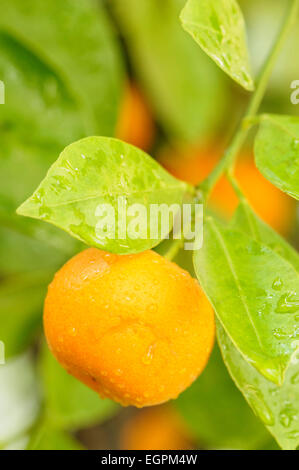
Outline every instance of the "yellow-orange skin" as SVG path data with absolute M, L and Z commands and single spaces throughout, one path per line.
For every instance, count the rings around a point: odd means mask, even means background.
M 167 405 L 160 405 L 162 406 L 152 407 L 139 411 L 126 422 L 121 431 L 120 436 L 120 440 L 121 448 L 125 450 L 188 450 L 192 449 L 192 443 L 187 431 L 180 417 L 173 408 Z
M 145 150 L 149 150 L 153 142 L 155 131 L 153 118 L 149 107 L 143 95 L 137 86 L 133 83 L 128 83 L 126 86 L 123 98 L 121 103 L 116 130 L 116 137 L 141 149 Z
M 49 347 L 57 359 L 66 370 L 104 397 L 110 398 L 122 404 L 140 407 L 158 404 L 175 398 L 193 382 L 205 367 L 213 346 L 215 327 L 213 310 L 197 282 L 185 271 L 151 250 L 135 255 L 118 256 L 95 249 L 87 249 L 71 259 L 58 271 L 48 289 L 44 311 L 44 328 Z
M 270 183 L 256 168 L 252 154 L 242 154 L 236 166 L 235 176 L 244 194 L 253 208 L 260 217 L 277 231 L 285 236 L 289 234 L 294 224 L 296 213 L 296 201 Z M 198 184 L 209 175 L 218 162 L 223 153 L 223 149 L 211 148 L 207 147 L 190 149 L 182 152 L 176 153 L 171 150 L 167 150 L 161 154 L 159 158 L 162 165 L 172 174 L 176 177 L 192 184 Z M 238 205 L 238 198 L 234 190 L 226 177 L 222 177 L 216 185 L 211 195 L 210 202 L 211 207 L 219 212 L 226 218 L 230 218 Z

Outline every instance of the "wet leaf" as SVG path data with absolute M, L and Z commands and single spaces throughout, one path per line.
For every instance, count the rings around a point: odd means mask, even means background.
M 254 86 L 250 71 L 247 46 L 245 26 L 242 13 L 236 0 L 220 0 L 216 1 L 206 0 L 188 0 L 181 14 L 181 21 L 184 28 L 194 39 L 200 46 L 217 64 L 224 71 L 239 84 L 249 91 L 253 90 Z
M 250 236 L 259 242 L 265 244 L 275 252 L 293 265 L 297 272 L 299 272 L 299 254 L 288 242 L 257 216 L 247 202 L 243 201 L 238 207 L 230 223 L 231 228 L 241 231 Z
M 43 346 L 40 366 L 43 382 L 45 401 L 45 418 L 47 425 L 56 429 L 68 429 L 73 430 L 83 428 L 103 421 L 113 415 L 118 410 L 118 406 L 113 402 L 109 400 L 103 400 L 93 391 L 65 371 L 51 354 L 46 345 Z
M 235 346 L 246 360 L 268 379 L 279 385 L 283 383 L 285 372 L 296 349 L 299 338 L 299 326 L 297 321 L 299 308 L 298 298 L 299 294 L 299 274 L 291 264 L 266 245 L 256 241 L 241 232 L 224 227 L 208 216 L 204 225 L 204 241 L 203 248 L 194 254 L 194 261 L 197 277 L 211 302 L 222 325 Z
M 277 387 L 262 376 L 244 360 L 219 324 L 218 325 L 218 339 L 226 364 L 231 375 L 249 403 L 268 428 L 283 449 L 295 449 L 299 444 L 299 408 L 295 406 L 299 401 L 298 397 L 299 389 L 299 361 L 295 352 L 287 371 L 282 387 Z M 290 245 L 271 228 L 258 218 L 246 202 L 242 202 L 239 206 L 232 221 L 232 226 L 250 235 L 255 239 L 265 244 L 294 266 L 297 271 L 299 270 L 299 255 Z M 298 318 L 294 320 L 298 323 Z
M 275 115 L 263 115 L 261 121 L 260 128 L 255 141 L 255 159 L 258 168 L 265 177 L 280 189 L 296 199 L 299 199 L 299 118 L 295 117 Z
M 286 373 L 284 383 L 280 387 L 275 385 L 260 374 L 245 360 L 235 347 L 218 321 L 217 332 L 218 338 L 225 362 L 233 379 L 254 411 L 273 435 L 279 444 L 284 449 L 296 449 L 299 443 L 299 357 L 294 357 Z
M 130 253 L 143 251 L 156 245 L 170 232 L 172 226 L 161 228 L 159 237 L 152 237 L 151 224 L 153 220 L 150 213 L 152 204 L 181 204 L 188 186 L 168 174 L 160 165 L 139 149 L 116 139 L 101 137 L 90 137 L 71 144 L 62 153 L 36 191 L 18 210 L 19 214 L 48 221 L 65 230 L 75 237 L 90 245 L 118 253 Z M 139 218 L 138 226 L 134 232 L 132 225 L 136 219 L 136 210 Z

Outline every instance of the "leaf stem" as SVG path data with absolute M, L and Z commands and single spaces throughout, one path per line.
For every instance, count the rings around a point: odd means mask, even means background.
M 198 187 L 203 193 L 204 200 L 207 200 L 213 188 L 222 175 L 227 172 L 231 175 L 233 174 L 235 163 L 239 152 L 247 136 L 249 127 L 248 123 L 255 121 L 257 113 L 264 96 L 269 80 L 277 59 L 288 35 L 295 21 L 299 8 L 299 0 L 290 0 L 286 15 L 279 33 L 258 78 L 256 90 L 251 99 L 247 110 L 232 141 L 230 146 L 219 163 L 210 174 Z M 244 121 L 248 125 L 243 125 Z

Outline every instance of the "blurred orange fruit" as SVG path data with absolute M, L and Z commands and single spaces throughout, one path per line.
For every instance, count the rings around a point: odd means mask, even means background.
M 93 248 L 81 252 L 66 263 L 56 274 L 48 289 L 44 311 L 44 328 L 49 347 L 57 359 L 66 370 L 104 397 L 110 398 L 124 405 L 133 405 L 138 407 L 154 405 L 175 398 L 195 380 L 207 363 L 214 341 L 214 316 L 212 308 L 196 280 L 178 266 L 152 251 L 148 251 L 135 255 L 115 255 Z
M 144 97 L 140 91 L 134 83 L 127 83 L 120 109 L 116 131 L 116 137 L 124 141 L 144 150 L 148 150 L 152 145 L 154 137 L 154 124 L 151 112 L 147 103 L 146 102 Z
M 239 159 L 236 166 L 235 176 L 244 194 L 255 211 L 263 220 L 283 235 L 289 234 L 293 226 L 295 220 L 296 206 L 295 200 L 290 197 L 271 184 L 258 170 L 255 165 L 253 157 L 250 153 L 244 153 Z M 211 172 L 219 160 L 222 154 L 220 149 L 207 148 L 195 149 L 190 150 L 185 153 L 176 153 L 169 150 L 164 151 L 159 157 L 160 163 L 172 174 L 176 177 L 192 184 L 197 184 L 205 179 Z M 236 194 L 226 177 L 222 177 L 216 185 L 211 195 L 210 202 L 211 207 L 227 219 L 231 217 L 238 205 L 238 199 Z
M 172 407 L 163 405 L 142 410 L 127 420 L 121 431 L 120 438 L 120 444 L 122 449 L 127 450 L 183 450 L 192 449 L 191 440 L 180 417 Z

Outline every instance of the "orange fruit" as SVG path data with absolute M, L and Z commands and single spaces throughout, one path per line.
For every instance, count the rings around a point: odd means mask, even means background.
M 144 97 L 140 91 L 134 83 L 130 83 L 126 86 L 123 99 L 121 104 L 116 131 L 116 137 L 124 141 L 144 150 L 148 150 L 152 145 L 154 137 L 154 124 L 151 112 L 147 103 L 146 102 Z
M 283 235 L 288 235 L 292 229 L 296 213 L 296 201 L 271 184 L 259 171 L 255 165 L 253 157 L 250 153 L 244 153 L 239 159 L 236 166 L 235 176 L 244 194 L 255 211 L 262 219 L 276 230 Z M 185 153 L 174 153 L 168 150 L 162 153 L 159 159 L 161 164 L 172 174 L 176 177 L 192 184 L 197 184 L 204 180 L 211 172 L 219 160 L 222 154 L 221 149 L 213 149 L 206 147 L 199 149 L 194 149 L 190 150 Z M 238 205 L 238 199 L 236 194 L 226 177 L 222 177 L 216 185 L 211 195 L 210 202 L 211 207 L 227 219 L 231 217 Z
M 110 398 L 124 405 L 133 405 L 138 407 L 154 405 L 175 398 L 197 378 L 207 363 L 214 341 L 214 316 L 212 308 L 197 282 L 185 271 L 151 250 L 135 255 L 115 255 L 93 248 L 81 252 L 70 260 L 58 271 L 48 289 L 44 311 L 44 328 L 49 347 L 57 359 L 66 370 L 104 397 Z
M 120 438 L 121 448 L 125 450 L 183 450 L 192 449 L 191 440 L 180 417 L 173 408 L 167 405 L 163 405 L 141 410 L 127 420 L 121 431 Z

